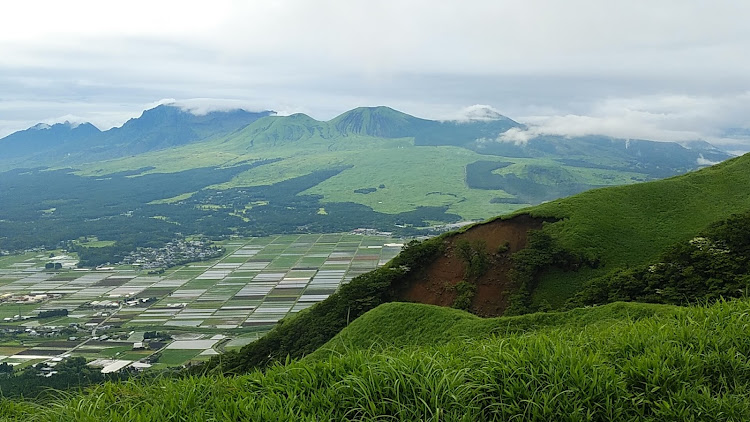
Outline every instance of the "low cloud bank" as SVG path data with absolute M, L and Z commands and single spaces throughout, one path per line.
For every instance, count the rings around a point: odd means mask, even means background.
M 719 97 L 673 96 L 653 96 L 632 98 L 610 99 L 594 104 L 589 112 L 582 114 L 568 114 L 536 116 L 528 116 L 518 119 L 529 126 L 523 129 L 514 128 L 498 136 L 497 141 L 522 144 L 533 138 L 546 135 L 571 137 L 598 135 L 626 139 L 642 139 L 658 141 L 688 143 L 692 141 L 706 141 L 715 145 L 738 150 L 750 150 L 750 137 L 726 136 L 728 128 L 737 128 L 738 122 L 746 122 L 746 112 L 750 107 L 750 91 L 738 95 Z M 746 128 L 741 128 L 740 132 L 750 133 Z
M 718 161 L 712 161 L 704 158 L 702 154 L 700 154 L 698 159 L 696 161 L 698 165 L 703 166 L 709 166 L 721 163 Z
M 152 108 L 161 105 L 170 105 L 197 116 L 201 116 L 213 112 L 224 112 L 238 110 L 243 110 L 253 112 L 265 111 L 267 109 L 243 100 L 206 98 L 198 98 L 178 100 L 169 98 L 171 99 L 163 99 L 152 104 Z

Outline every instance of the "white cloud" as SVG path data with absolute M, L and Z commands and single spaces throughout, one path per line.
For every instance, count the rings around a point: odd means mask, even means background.
M 488 121 L 497 120 L 505 118 L 500 112 L 500 111 L 489 105 L 476 104 L 476 105 L 469 106 L 462 109 L 457 113 L 449 118 L 444 120 L 448 120 L 461 122 L 480 121 Z
M 205 115 L 212 112 L 223 111 L 230 111 L 240 109 L 253 112 L 263 111 L 268 110 L 262 106 L 254 105 L 247 101 L 232 99 L 195 98 L 194 99 L 174 100 L 166 104 L 171 104 L 195 115 Z
M 610 99 L 595 103 L 584 114 L 575 114 L 536 116 L 527 116 L 519 119 L 530 126 L 526 129 L 513 129 L 499 135 L 498 140 L 502 142 L 523 143 L 536 136 L 553 135 L 570 137 L 592 135 L 603 135 L 617 138 L 683 142 L 703 140 L 719 145 L 735 145 L 742 142 L 747 143 L 747 139 L 731 139 L 722 135 L 725 129 L 744 122 L 746 112 L 750 107 L 750 93 L 744 92 L 737 95 L 719 96 L 654 96 Z
M 500 136 L 505 140 L 511 140 L 529 139 L 536 136 L 547 135 L 556 135 L 572 137 L 591 135 L 601 135 L 619 138 L 632 139 L 646 139 L 662 141 L 688 141 L 702 139 L 702 135 L 698 132 L 670 128 L 662 119 L 651 114 L 634 112 L 625 112 L 625 113 L 607 116 L 568 115 L 558 116 L 538 116 L 525 120 L 533 124 L 527 130 Z
M 265 2 L 132 1 L 125 3 L 80 0 L 73 4 L 56 1 L 14 2 L 3 9 L 7 18 L 0 30 L 0 44 L 5 52 L 5 66 L 27 65 L 122 69 L 135 74 L 152 71 L 155 66 L 178 64 L 181 72 L 213 66 L 232 72 L 215 72 L 196 75 L 196 79 L 234 82 L 235 75 L 248 82 L 260 75 L 297 78 L 309 73 L 338 75 L 358 72 L 373 81 L 385 80 L 402 73 L 423 74 L 455 73 L 469 75 L 494 74 L 625 74 L 635 77 L 657 75 L 697 76 L 700 71 L 713 70 L 701 79 L 723 75 L 744 76 L 750 65 L 743 57 L 748 45 L 748 30 L 744 17 L 750 13 L 750 4 L 739 2 L 718 2 L 707 8 L 699 1 L 667 0 L 655 4 L 645 0 L 617 3 L 585 0 L 508 2 L 473 0 L 443 3 L 438 8 L 429 0 L 382 0 L 375 8 L 370 1 L 300 0 Z M 729 57 L 733 65 L 724 65 Z
M 89 122 L 83 117 L 71 114 L 64 115 L 54 118 L 44 120 L 42 123 L 53 125 L 59 123 L 66 123 L 75 128 L 76 127 L 83 123 Z
M 171 105 L 176 104 L 177 100 L 173 98 L 162 98 L 162 99 L 146 104 L 144 110 L 147 110 L 155 108 L 162 105 Z
M 702 154 L 700 154 L 698 159 L 696 161 L 698 165 L 703 166 L 710 166 L 721 163 L 718 161 L 712 161 L 704 158 Z
M 527 143 L 531 139 L 538 136 L 544 135 L 543 131 L 538 131 L 539 127 L 531 127 L 527 129 L 519 128 L 512 128 L 503 133 L 499 134 L 497 141 L 502 142 L 506 142 L 513 143 L 517 145 L 521 145 Z

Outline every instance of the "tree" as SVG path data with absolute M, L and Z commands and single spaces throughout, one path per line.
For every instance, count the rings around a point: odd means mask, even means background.
M 0 375 L 9 375 L 13 373 L 13 366 L 7 363 L 8 362 L 2 362 L 4 363 L 0 363 Z

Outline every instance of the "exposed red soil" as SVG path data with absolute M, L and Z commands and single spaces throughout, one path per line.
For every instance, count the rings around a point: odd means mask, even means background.
M 471 242 L 484 241 L 490 260 L 487 270 L 477 281 L 477 291 L 472 303 L 471 312 L 477 315 L 488 317 L 501 315 L 507 307 L 509 295 L 513 287 L 509 277 L 511 266 L 510 255 L 526 247 L 528 231 L 541 229 L 545 220 L 525 215 L 520 215 L 507 220 L 495 220 L 491 222 L 474 226 L 462 233 L 446 238 L 444 252 L 423 270 L 407 279 L 399 295 L 399 300 L 446 306 L 451 306 L 457 295 L 452 287 L 464 279 L 465 263 L 455 252 L 456 243 L 463 240 Z M 510 249 L 504 253 L 498 253 L 499 247 L 507 242 Z

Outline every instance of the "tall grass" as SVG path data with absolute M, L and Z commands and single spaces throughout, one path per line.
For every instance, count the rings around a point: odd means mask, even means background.
M 608 324 L 558 327 L 485 338 L 456 340 L 440 345 L 378 349 L 356 349 L 329 355 L 326 359 L 288 362 L 238 377 L 209 376 L 147 382 L 132 381 L 98 386 L 83 394 L 71 394 L 43 408 L 30 409 L 18 403 L 4 420 L 60 421 L 73 420 L 91 421 L 234 420 L 273 421 L 371 420 L 394 421 L 643 421 L 741 421 L 750 420 L 750 305 L 748 300 L 691 308 L 685 312 L 635 319 L 610 320 Z

